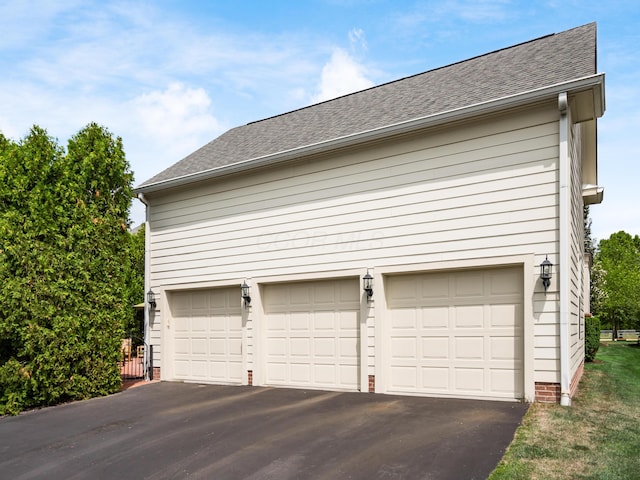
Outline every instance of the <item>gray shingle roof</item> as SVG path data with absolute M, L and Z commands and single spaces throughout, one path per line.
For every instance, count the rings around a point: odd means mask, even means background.
M 592 23 L 557 34 L 550 35 L 480 56 L 287 113 L 231 129 L 217 138 L 142 184 L 138 188 L 236 163 L 387 126 L 586 77 L 596 73 L 596 24 Z

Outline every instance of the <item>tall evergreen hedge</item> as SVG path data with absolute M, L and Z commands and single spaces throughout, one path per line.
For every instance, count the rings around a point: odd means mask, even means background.
M 585 360 L 590 363 L 594 360 L 600 345 L 600 331 L 601 327 L 599 317 L 585 317 Z
M 25 408 L 48 405 L 110 393 L 120 389 L 120 377 L 117 363 L 120 353 L 123 325 L 131 310 L 123 295 L 128 265 L 124 261 L 129 240 L 127 224 L 132 192 L 132 175 L 124 154 L 121 140 L 97 124 L 90 124 L 69 140 L 66 151 L 40 127 L 34 127 L 24 139 L 15 143 L 0 134 L 0 414 L 14 414 Z

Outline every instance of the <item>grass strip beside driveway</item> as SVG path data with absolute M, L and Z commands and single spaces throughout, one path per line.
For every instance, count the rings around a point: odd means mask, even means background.
M 640 470 L 640 347 L 633 342 L 613 342 L 605 346 L 601 346 L 594 362 L 585 364 L 585 372 L 571 407 L 536 403 L 532 405 L 516 433 L 515 438 L 499 465 L 488 480 L 582 479 L 605 480 L 638 478 Z

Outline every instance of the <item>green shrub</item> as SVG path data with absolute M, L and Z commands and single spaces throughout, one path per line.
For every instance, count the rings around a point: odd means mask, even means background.
M 585 360 L 590 363 L 594 360 L 600 345 L 600 321 L 598 317 L 585 317 L 585 331 L 586 335 L 585 348 Z
M 121 383 L 118 365 L 123 327 L 131 312 L 125 286 L 129 275 L 126 257 L 130 236 L 126 227 L 131 197 L 131 175 L 120 140 L 98 125 L 90 124 L 69 140 L 67 153 L 39 127 L 34 127 L 29 135 L 16 144 L 0 135 L 0 414 L 14 414 L 26 409 L 117 392 Z

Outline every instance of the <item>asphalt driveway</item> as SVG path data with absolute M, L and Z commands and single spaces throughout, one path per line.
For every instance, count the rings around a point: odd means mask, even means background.
M 164 383 L 147 384 L 115 395 L 25 413 L 16 417 L 0 417 L 0 477 L 15 479 L 154 479 L 177 478 L 235 479 L 457 479 L 485 479 L 497 464 L 527 409 L 525 404 L 285 389 Z

